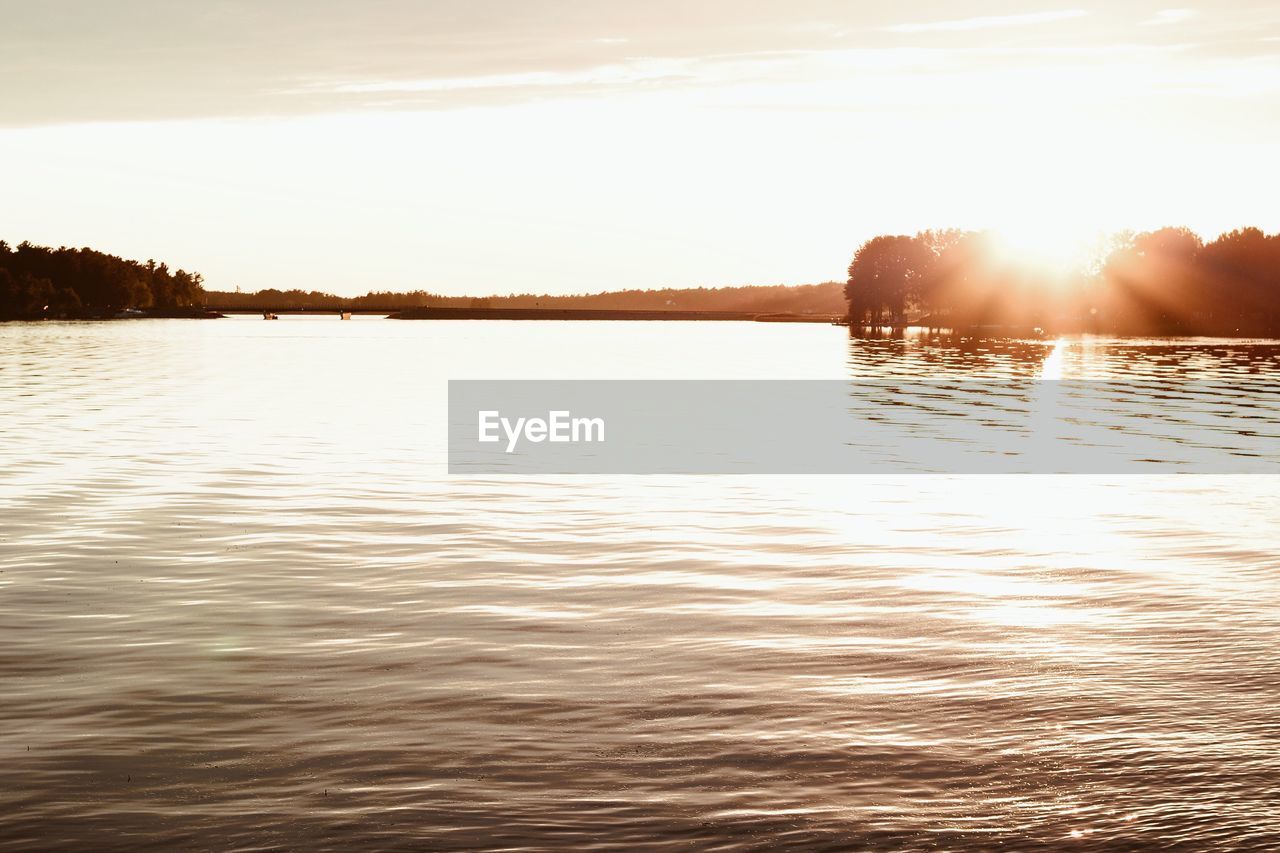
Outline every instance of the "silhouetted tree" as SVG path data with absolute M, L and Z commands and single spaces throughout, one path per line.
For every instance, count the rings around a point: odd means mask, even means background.
M 15 248 L 0 240 L 0 319 L 29 319 L 45 317 L 103 316 L 125 308 L 189 308 L 203 303 L 204 293 L 199 276 L 179 271 L 172 275 L 165 265 L 149 261 L 144 264 L 88 249 L 50 248 L 23 242 Z
M 1024 327 L 1041 325 L 1061 331 L 1095 331 L 1124 334 L 1280 335 L 1280 235 L 1268 236 L 1256 228 L 1234 230 L 1207 244 L 1187 228 L 1163 228 L 1156 231 L 1115 235 L 1098 263 L 1075 271 L 1048 271 L 1023 264 L 999 250 L 997 242 L 987 233 L 951 231 L 922 232 L 914 237 L 882 236 L 863 243 L 850 266 L 846 297 L 854 324 L 898 323 L 904 307 L 932 326 L 962 330 L 985 326 Z
M 860 325 L 901 325 L 905 320 L 908 307 L 918 305 L 936 257 L 931 246 L 922 236 L 878 236 L 864 243 L 857 251 L 849 267 L 846 291 L 851 322 Z
M 1273 334 L 1280 325 L 1280 235 L 1268 237 L 1256 227 L 1230 231 L 1203 247 L 1200 253 L 1200 268 L 1209 301 L 1206 320 L 1221 330 L 1236 334 L 1260 335 Z
M 1187 228 L 1164 228 L 1135 235 L 1127 244 L 1117 247 L 1105 261 L 1102 272 L 1105 279 L 1104 321 L 1112 330 L 1134 334 L 1157 333 L 1185 333 L 1193 330 L 1192 319 L 1202 311 L 1203 281 L 1197 262 L 1202 246 L 1201 239 Z

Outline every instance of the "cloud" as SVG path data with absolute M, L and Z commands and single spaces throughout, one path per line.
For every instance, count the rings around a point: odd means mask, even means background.
M 1089 15 L 1087 11 L 1079 9 L 1053 11 L 999 16 L 988 16 L 920 23 L 900 24 L 882 28 L 885 32 L 902 33 L 943 32 L 969 31 L 1028 26 L 1080 18 Z
M 1158 11 L 1154 16 L 1139 23 L 1140 26 L 1163 26 L 1177 24 L 1185 21 L 1195 16 L 1196 12 L 1191 9 L 1168 9 Z
M 943 20 L 943 0 L 922 0 L 887 7 L 844 0 L 564 0 L 556 5 L 525 0 L 0 0 L 0 129 L 67 122 L 126 122 L 232 116 L 232 119 L 378 110 L 434 110 L 549 100 L 550 97 L 649 95 L 662 88 L 701 96 L 703 89 L 804 86 L 845 93 L 851 101 L 987 62 L 1016 72 L 1065 51 L 1114 48 L 1123 52 L 1187 38 L 1184 27 L 1134 27 L 1149 11 L 1159 23 L 1183 20 L 1190 11 L 1155 7 L 1127 19 L 1107 13 L 1100 0 L 1079 7 Z M 1211 56 L 1234 62 L 1266 53 L 1259 39 L 1275 34 L 1274 0 L 1233 0 L 1196 20 L 1204 37 L 1193 62 Z M 1013 47 L 1038 53 L 1005 56 L 974 51 Z M 886 43 L 886 32 L 923 34 Z M 1019 38 L 980 38 L 983 33 L 1011 33 Z
M 491 89 L 622 86 L 688 77 L 689 60 L 669 59 L 651 59 L 622 64 L 613 64 L 571 71 L 534 71 L 519 73 L 483 75 L 470 77 L 449 77 L 342 83 L 320 86 L 320 90 L 338 94 L 433 93 Z

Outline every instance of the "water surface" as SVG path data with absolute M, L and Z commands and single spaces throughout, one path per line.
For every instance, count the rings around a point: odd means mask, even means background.
M 291 319 L 0 325 L 0 846 L 6 849 L 256 849 L 816 846 L 850 848 L 1209 846 L 1264 850 L 1280 847 L 1280 659 L 1280 485 L 1274 477 L 451 478 L 444 472 L 444 389 L 447 378 L 742 378 L 1139 376 L 1156 385 L 1280 376 L 1280 343 L 1255 341 L 1082 339 L 954 345 L 915 339 L 859 341 L 830 326 L 734 323 L 407 323 Z

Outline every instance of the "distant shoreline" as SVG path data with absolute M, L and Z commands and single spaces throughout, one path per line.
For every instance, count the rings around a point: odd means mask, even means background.
M 465 308 L 423 307 L 404 310 L 390 314 L 388 319 L 409 320 L 565 320 L 592 321 L 610 320 L 627 321 L 741 321 L 819 323 L 829 324 L 839 320 L 842 315 L 832 314 L 768 313 L 735 311 L 605 309 L 511 308 Z
M 124 321 L 146 319 L 184 319 L 201 320 L 226 318 L 226 315 L 218 311 L 202 308 L 174 308 L 172 309 L 112 309 L 104 311 L 81 311 L 56 315 L 34 316 L 0 317 L 0 323 L 82 322 Z

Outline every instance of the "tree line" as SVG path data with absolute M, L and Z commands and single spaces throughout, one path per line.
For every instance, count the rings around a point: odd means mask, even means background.
M 987 232 L 948 230 L 879 236 L 862 243 L 849 266 L 847 284 L 784 285 L 611 291 L 575 295 L 517 294 L 482 297 L 446 296 L 419 290 L 407 293 L 373 292 L 351 298 L 313 291 L 269 289 L 252 293 L 204 291 L 200 275 L 150 260 L 144 263 L 85 248 L 52 248 L 24 242 L 15 247 L 0 240 L 0 319 L 109 316 L 127 307 L 174 314 L 206 305 L 227 309 L 302 308 L 313 310 L 407 309 L 416 307 L 683 310 L 837 314 L 846 309 L 853 327 L 919 325 L 956 330 L 980 327 L 1039 327 L 1061 332 L 1088 331 L 1113 334 L 1178 334 L 1280 336 L 1280 234 L 1268 235 L 1256 228 L 1236 229 L 1207 243 L 1187 228 L 1164 228 L 1152 232 L 1116 234 L 1086 266 L 1054 270 L 1027 263 L 1002 250 L 997 236 Z
M 1072 269 L 1050 269 L 1032 264 L 1003 251 L 997 234 L 951 230 L 871 238 L 859 247 L 849 267 L 845 293 L 851 327 L 919 325 L 957 331 L 985 327 L 1025 328 L 1038 327 L 1059 332 L 1091 332 L 1132 335 L 1280 336 L 1280 234 L 1269 236 L 1257 228 L 1236 229 L 1207 243 L 1187 228 L 1164 228 L 1154 231 L 1114 235 L 1091 261 Z
M 212 291 L 208 292 L 208 304 L 213 307 L 232 310 L 262 310 L 297 309 L 334 311 L 341 310 L 382 309 L 396 310 L 427 307 L 462 308 L 524 308 L 737 311 L 759 313 L 799 313 L 842 314 L 845 307 L 841 285 L 835 281 L 821 284 L 744 286 L 733 287 L 606 291 L 590 294 L 566 295 L 529 294 L 494 295 L 481 297 L 448 296 L 422 291 L 404 293 L 372 292 L 357 297 L 343 297 L 316 291 L 266 289 L 251 293 Z
M 173 271 L 165 264 L 152 260 L 142 263 L 85 248 L 52 248 L 24 242 L 14 247 L 0 240 L 0 319 L 81 318 L 108 316 L 126 308 L 151 309 L 159 313 L 197 307 L 205 302 L 201 275 L 180 270 Z

